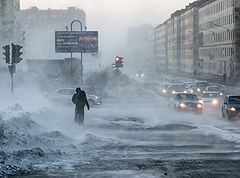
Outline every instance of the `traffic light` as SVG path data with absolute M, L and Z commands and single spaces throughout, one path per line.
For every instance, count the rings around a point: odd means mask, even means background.
M 10 46 L 8 45 L 5 46 L 3 46 L 3 48 L 5 51 L 3 53 L 4 57 L 5 55 L 5 60 L 8 65 L 10 62 Z
M 117 56 L 115 58 L 115 62 L 116 68 L 123 68 L 123 59 L 125 58 Z
M 20 57 L 23 53 L 20 51 L 23 47 L 19 45 L 14 45 L 12 42 L 12 59 L 13 61 L 11 62 L 15 64 L 18 63 L 22 60 L 24 59 Z
M 116 68 L 116 64 L 113 63 L 112 66 L 112 68 Z

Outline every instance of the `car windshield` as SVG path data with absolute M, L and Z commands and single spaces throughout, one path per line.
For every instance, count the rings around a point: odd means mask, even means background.
M 176 97 L 176 99 L 181 100 L 187 100 L 194 101 L 198 100 L 198 99 L 197 95 L 193 94 L 177 94 Z
M 204 95 L 203 93 L 201 97 L 204 98 L 217 98 L 218 96 L 218 94 L 216 93 L 204 93 Z
M 230 96 L 229 99 L 229 104 L 240 104 L 240 96 Z
M 207 90 L 210 91 L 220 91 L 220 88 L 218 87 L 208 87 Z
M 165 89 L 169 87 L 170 85 L 171 84 L 164 83 L 162 84 L 160 84 L 160 88 L 164 88 Z
M 184 85 L 180 84 L 174 84 L 176 85 L 172 85 L 171 88 L 173 90 L 183 90 L 185 88 Z
M 207 82 L 197 82 L 196 85 L 196 87 L 205 87 L 209 86 L 209 83 Z

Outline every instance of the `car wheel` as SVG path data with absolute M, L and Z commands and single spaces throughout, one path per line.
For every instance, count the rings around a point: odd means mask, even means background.
M 95 102 L 94 101 L 90 99 L 89 101 L 88 99 L 88 101 L 90 108 L 93 108 L 95 104 Z

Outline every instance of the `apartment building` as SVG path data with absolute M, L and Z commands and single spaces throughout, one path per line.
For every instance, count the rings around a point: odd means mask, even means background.
M 209 74 L 215 76 L 221 76 L 225 73 L 229 79 L 238 77 L 240 73 L 240 66 L 239 35 L 239 26 L 240 22 L 239 13 L 240 1 L 236 0 L 212 0 L 202 5 L 199 10 L 199 25 L 200 33 L 202 37 L 202 44 L 199 50 L 200 54 L 199 56 L 200 60 L 200 68 L 201 72 L 205 74 Z

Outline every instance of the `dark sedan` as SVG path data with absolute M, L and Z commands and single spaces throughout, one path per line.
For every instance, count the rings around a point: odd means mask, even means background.
M 232 118 L 236 118 L 238 117 L 239 119 L 240 109 L 240 96 L 226 96 L 224 100 L 224 103 L 222 107 L 222 114 L 223 118 L 234 119 Z
M 183 93 L 178 93 L 173 97 L 170 100 L 170 101 L 169 105 L 174 107 L 176 109 L 180 111 L 193 111 L 197 113 L 201 113 L 203 109 L 203 104 L 199 102 L 198 96 L 196 94 L 186 93 L 181 92 Z

